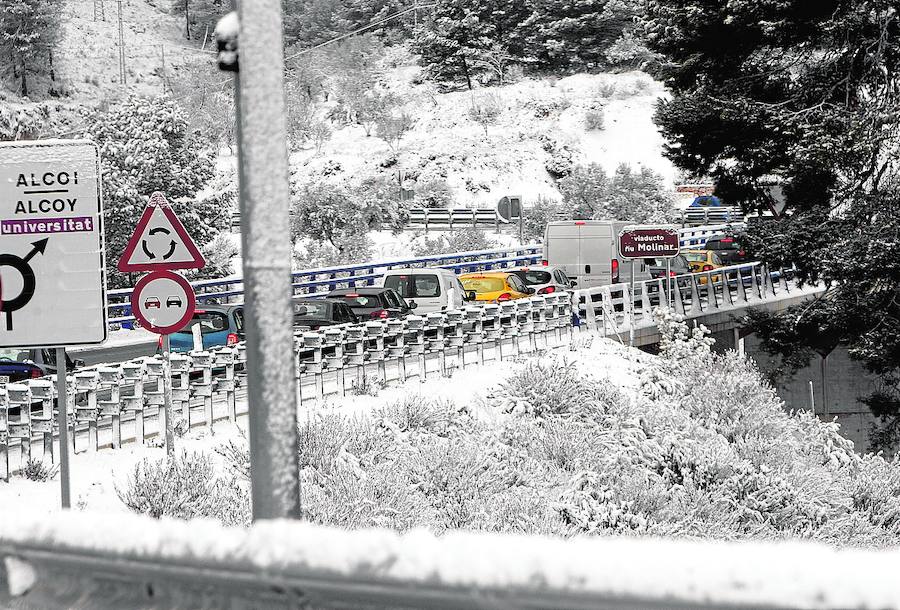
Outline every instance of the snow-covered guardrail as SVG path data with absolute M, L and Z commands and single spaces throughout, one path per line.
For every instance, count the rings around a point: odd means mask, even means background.
M 691 317 L 729 310 L 742 309 L 786 296 L 792 292 L 801 292 L 789 279 L 791 270 L 770 271 L 763 263 L 753 262 L 667 278 L 662 277 L 635 283 L 633 292 L 630 284 L 619 284 L 575 291 L 573 306 L 581 319 L 590 327 L 599 329 L 604 335 L 616 335 L 655 325 L 652 315 L 653 308 L 667 305 L 677 313 Z M 813 292 L 825 289 L 813 287 Z
M 489 250 L 460 252 L 441 255 L 382 261 L 374 261 L 357 264 L 297 271 L 292 274 L 294 295 L 316 295 L 341 287 L 351 287 L 372 285 L 383 276 L 386 270 L 407 267 L 442 267 L 452 269 L 459 273 L 502 268 L 539 262 L 544 248 L 539 245 L 524 246 Z M 214 303 L 225 302 L 243 296 L 243 279 L 240 275 L 225 278 L 192 282 L 199 303 Z M 131 289 L 120 289 L 107 292 L 107 308 L 111 324 L 128 325 L 134 321 L 130 306 Z
M 225 527 L 210 521 L 180 521 L 127 514 L 95 514 L 69 511 L 49 517 L 22 512 L 0 520 L 0 605 L 61 608 L 89 606 L 97 609 L 180 608 L 469 608 L 664 609 L 817 608 L 900 608 L 900 590 L 895 583 L 900 552 L 836 548 L 808 542 L 733 542 L 597 537 L 556 538 L 479 532 L 451 532 L 438 536 L 421 530 L 401 534 L 384 530 L 344 530 L 297 521 L 258 521 L 248 528 Z
M 414 377 L 424 380 L 430 372 L 446 374 L 449 369 L 511 356 L 566 341 L 571 331 L 571 302 L 569 293 L 558 293 L 420 316 L 327 328 L 320 332 L 295 332 L 294 345 L 299 399 L 316 400 L 330 394 L 343 395 L 349 388 L 375 380 L 382 384 Z M 163 402 L 163 361 L 158 357 L 82 369 L 67 377 L 71 450 L 96 451 L 102 447 L 117 448 L 127 442 L 142 444 L 165 429 Z M 247 409 L 239 400 L 246 392 L 246 348 L 242 342 L 234 347 L 172 355 L 171 374 L 173 413 L 188 426 L 209 426 L 219 419 L 233 421 Z M 54 438 L 58 438 L 56 376 L 0 386 L 0 479 L 24 467 L 31 458 L 55 463 Z

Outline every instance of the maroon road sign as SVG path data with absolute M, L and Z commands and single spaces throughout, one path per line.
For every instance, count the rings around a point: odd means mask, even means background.
M 618 235 L 619 255 L 625 259 L 648 258 L 673 258 L 679 254 L 680 245 L 678 231 L 676 227 L 669 225 L 652 226 L 647 225 L 627 226 Z

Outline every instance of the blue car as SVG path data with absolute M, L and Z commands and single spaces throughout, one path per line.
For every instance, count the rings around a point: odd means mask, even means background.
M 51 348 L 0 348 L 0 377 L 9 382 L 17 382 L 49 375 L 56 373 L 56 350 Z M 84 366 L 84 362 L 80 360 L 71 360 L 67 353 L 66 358 L 67 371 L 71 371 L 75 368 Z
M 201 333 L 203 349 L 210 349 L 222 346 L 232 346 L 245 339 L 245 330 L 242 304 L 230 305 L 211 305 L 198 305 L 191 320 L 180 330 L 170 335 L 170 344 L 173 352 L 188 352 L 194 350 L 193 326 L 199 326 Z

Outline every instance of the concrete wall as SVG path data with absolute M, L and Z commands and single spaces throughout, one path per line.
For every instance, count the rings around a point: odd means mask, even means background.
M 868 408 L 860 399 L 874 391 L 875 387 L 874 379 L 859 362 L 852 360 L 844 346 L 839 346 L 828 356 L 826 373 L 827 385 L 827 405 L 823 397 L 822 359 L 815 355 L 809 366 L 797 372 L 792 379 L 780 383 L 776 389 L 779 395 L 792 410 L 810 409 L 810 395 L 809 382 L 812 381 L 816 413 L 824 420 L 837 419 L 842 428 L 842 434 L 854 442 L 859 451 L 869 450 L 868 434 L 875 419 Z M 763 371 L 770 371 L 773 367 L 771 360 L 761 349 L 759 340 L 751 334 L 745 338 L 745 353 L 756 361 Z
M 782 382 L 775 389 L 790 410 L 810 410 L 809 382 L 812 380 L 816 414 L 825 421 L 836 419 L 841 426 L 843 436 L 853 441 L 858 452 L 870 450 L 868 438 L 871 427 L 876 420 L 868 408 L 860 399 L 874 391 L 875 387 L 874 379 L 859 362 L 852 360 L 844 346 L 839 346 L 827 357 L 827 406 L 823 399 L 821 358 L 815 356 L 809 366 L 797 372 L 793 378 Z M 745 354 L 754 359 L 764 373 L 774 369 L 774 361 L 760 348 L 760 341 L 753 334 L 743 338 Z M 715 339 L 714 351 L 719 352 L 737 348 L 734 330 L 730 329 L 711 333 L 711 337 Z M 653 350 L 650 346 L 641 349 Z

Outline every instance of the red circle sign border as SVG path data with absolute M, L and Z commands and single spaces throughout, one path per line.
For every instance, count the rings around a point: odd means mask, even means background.
M 184 277 L 171 271 L 159 270 L 150 273 L 139 279 L 132 292 L 130 302 L 133 315 L 139 320 L 144 328 L 153 332 L 163 335 L 170 334 L 180 329 L 193 317 L 196 307 L 196 298 L 192 287 Z M 148 283 L 157 279 L 169 279 L 179 284 L 185 291 L 188 301 L 186 311 L 177 324 L 161 327 L 155 326 L 144 317 L 137 305 L 140 300 L 140 293 Z

